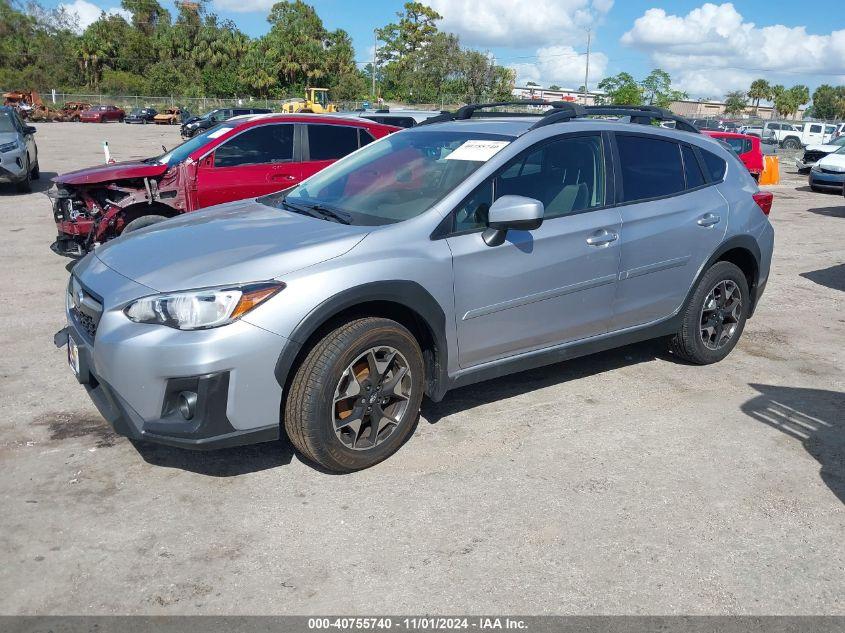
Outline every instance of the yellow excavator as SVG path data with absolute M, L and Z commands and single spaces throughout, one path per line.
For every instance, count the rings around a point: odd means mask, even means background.
M 308 87 L 305 92 L 305 99 L 301 99 L 297 98 L 288 100 L 282 104 L 282 113 L 323 113 L 338 112 L 337 106 L 328 99 L 328 89 Z

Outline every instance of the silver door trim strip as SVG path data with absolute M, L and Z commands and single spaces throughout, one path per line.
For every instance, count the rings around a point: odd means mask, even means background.
M 464 321 L 492 314 L 497 312 L 538 302 L 597 287 L 616 282 L 618 276 L 614 274 L 577 283 L 521 297 L 496 304 L 471 310 L 465 313 L 462 318 Z
M 619 277 L 620 281 L 648 274 L 673 268 L 685 266 L 692 257 L 688 255 L 682 257 L 661 261 L 625 271 L 620 272 Z

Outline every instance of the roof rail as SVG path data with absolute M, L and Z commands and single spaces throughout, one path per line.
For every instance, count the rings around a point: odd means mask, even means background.
M 551 102 L 543 100 L 520 100 L 518 101 L 507 101 L 486 103 L 465 105 L 454 112 L 444 111 L 439 115 L 427 119 L 417 125 L 424 125 L 449 121 L 470 119 L 478 111 L 497 107 L 512 106 L 546 106 L 555 110 L 573 105 L 564 101 Z M 488 116 L 495 116 L 498 114 L 505 114 L 511 116 L 536 116 L 536 113 L 521 113 L 510 112 L 506 113 L 488 113 Z
M 665 109 L 649 105 L 615 105 L 579 106 L 570 104 L 573 108 L 573 115 L 563 111 L 548 111 L 541 120 L 534 124 L 530 129 L 534 129 L 556 123 L 570 120 L 577 117 L 596 116 L 629 116 L 632 123 L 651 125 L 651 121 L 674 121 L 677 129 L 695 133 L 701 133 L 688 120 Z

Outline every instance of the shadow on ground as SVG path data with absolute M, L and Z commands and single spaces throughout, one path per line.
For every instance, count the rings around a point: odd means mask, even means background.
M 838 264 L 825 269 L 821 269 L 800 274 L 800 276 L 810 280 L 820 285 L 833 289 L 841 291 L 845 291 L 845 264 Z
M 435 424 L 443 418 L 467 409 L 523 394 L 554 385 L 661 358 L 673 359 L 667 350 L 666 343 L 658 339 L 635 344 L 515 374 L 450 391 L 441 403 L 435 403 L 427 399 L 423 401 L 421 415 L 428 423 Z
M 132 444 L 144 460 L 151 465 L 179 469 L 214 477 L 231 477 L 270 469 L 289 464 L 292 460 L 294 453 L 290 444 L 285 439 L 247 446 L 208 451 L 195 451 L 135 441 Z
M 58 174 L 55 172 L 41 171 L 39 180 L 35 180 L 31 182 L 32 193 L 39 193 L 47 191 L 53 185 L 52 180 Z M 0 195 L 11 197 L 18 196 L 25 196 L 30 194 L 18 192 L 15 184 L 11 183 L 2 183 L 0 186 Z
M 805 449 L 821 465 L 820 474 L 823 481 L 840 500 L 845 503 L 845 409 L 845 392 L 758 384 L 749 384 L 760 394 L 742 405 L 742 411 L 756 420 L 766 424 L 801 442 Z
M 845 197 L 842 197 L 843 204 L 836 206 L 812 208 L 808 209 L 809 212 L 824 216 L 845 219 Z

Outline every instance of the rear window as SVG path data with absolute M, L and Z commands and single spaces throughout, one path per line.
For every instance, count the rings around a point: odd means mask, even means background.
M 665 196 L 685 190 L 685 178 L 679 143 L 650 137 L 621 135 L 617 134 L 616 138 L 621 166 L 623 197 L 624 203 Z
M 682 146 L 682 152 L 687 189 L 691 189 L 705 184 L 705 180 L 698 161 L 693 150 L 688 146 Z
M 823 130 L 821 125 L 811 125 L 810 128 L 810 132 L 813 133 L 819 133 Z
M 740 138 L 728 138 L 721 139 L 726 143 L 738 154 L 742 154 L 751 151 L 751 143 L 749 140 Z
M 721 181 L 724 177 L 726 169 L 726 162 L 722 159 L 709 151 L 703 150 L 699 150 L 703 159 L 705 167 L 709 180 L 715 182 Z
M 359 148 L 358 127 L 337 125 L 318 125 L 308 125 L 308 143 L 310 160 L 315 161 L 340 159 Z

